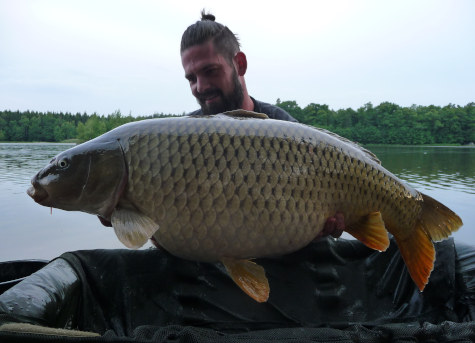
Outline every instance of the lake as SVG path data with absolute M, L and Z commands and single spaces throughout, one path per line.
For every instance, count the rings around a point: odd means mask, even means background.
M 0 261 L 23 259 L 52 259 L 67 251 L 86 249 L 115 248 L 123 248 L 114 233 L 112 228 L 104 227 L 95 216 L 78 212 L 68 212 L 56 209 L 51 210 L 35 203 L 26 193 L 31 177 L 45 165 L 54 155 L 74 145 L 68 144 L 26 143 L 0 143 Z M 371 146 L 368 148 L 379 157 L 385 167 L 412 186 L 440 201 L 460 215 L 465 225 L 453 235 L 456 240 L 475 245 L 475 147 L 439 147 Z

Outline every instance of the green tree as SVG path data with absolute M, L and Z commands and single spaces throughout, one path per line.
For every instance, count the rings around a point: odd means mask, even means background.
M 308 104 L 302 111 L 302 118 L 301 122 L 306 124 L 311 125 L 318 127 L 326 128 L 327 129 L 331 127 L 332 123 L 332 111 L 328 107 L 328 105 L 324 105 L 313 103 Z
M 78 139 L 82 141 L 86 141 L 94 138 L 106 132 L 107 130 L 105 122 L 101 120 L 101 118 L 96 115 L 93 115 L 87 120 L 85 124 L 79 123 L 77 129 Z
M 0 113 L 0 141 L 6 141 L 7 139 L 6 131 L 7 129 L 7 123 L 5 119 L 3 117 L 3 113 Z
M 39 115 L 36 115 L 31 117 L 30 122 L 29 137 L 28 141 L 42 141 L 43 139 L 41 123 L 41 119 Z
M 467 144 L 471 143 L 475 143 L 475 102 L 473 102 L 468 104 L 464 107 L 467 115 L 467 121 L 465 137 L 464 143 Z
M 19 125 L 20 125 L 23 132 L 23 134 L 21 140 L 24 141 L 28 141 L 30 125 L 30 120 L 28 116 L 26 115 L 22 115 L 19 121 Z
M 13 120 L 12 120 L 8 123 L 7 128 L 7 139 L 10 141 L 22 141 L 24 136 L 24 131 L 17 121 Z
M 296 101 L 285 101 L 278 104 L 278 106 L 286 111 L 292 116 L 296 119 L 301 122 L 304 122 L 305 117 L 304 119 L 303 115 L 302 110 L 298 105 Z
M 63 129 L 63 125 L 59 126 L 56 126 L 54 129 L 54 139 L 56 142 L 60 142 L 66 139 L 66 135 Z
M 59 122 L 59 118 L 56 117 L 53 113 L 49 112 L 47 114 L 41 117 L 42 121 L 41 122 L 41 131 L 42 141 L 50 142 L 54 142 L 55 141 L 54 136 L 54 131 Z

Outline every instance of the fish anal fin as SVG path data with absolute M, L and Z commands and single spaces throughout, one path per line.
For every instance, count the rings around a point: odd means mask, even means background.
M 385 251 L 389 246 L 389 242 L 388 233 L 386 229 L 380 211 L 376 212 L 372 212 L 365 216 L 364 216 L 357 222 L 345 227 L 345 231 L 363 243 L 370 248 L 380 251 Z
M 403 239 L 395 236 L 395 239 L 408 270 L 411 277 L 421 292 L 422 292 L 428 282 L 431 273 L 433 269 L 435 257 L 435 251 L 433 243 L 428 236 L 420 226 L 417 226 L 415 230 L 411 234 L 411 235 Z
M 115 209 L 112 214 L 111 219 L 111 223 L 118 238 L 127 248 L 136 249 L 144 245 L 153 234 L 158 230 L 159 226 L 152 219 L 145 215 L 135 211 L 127 209 Z
M 269 296 L 270 290 L 269 284 L 263 267 L 249 260 L 240 260 L 229 258 L 222 258 L 221 261 L 225 267 L 233 281 L 248 295 L 257 302 L 266 302 Z
M 223 114 L 231 117 L 246 118 L 269 119 L 270 118 L 266 115 L 267 114 L 250 111 L 240 109 L 236 110 L 233 110 L 225 112 Z

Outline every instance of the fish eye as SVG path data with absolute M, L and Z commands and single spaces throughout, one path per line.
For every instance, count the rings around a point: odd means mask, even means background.
M 65 168 L 69 166 L 69 160 L 67 158 L 63 158 L 57 161 L 57 166 L 61 168 Z

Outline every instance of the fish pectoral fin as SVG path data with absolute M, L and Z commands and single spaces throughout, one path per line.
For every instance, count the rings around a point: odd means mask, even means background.
M 237 110 L 233 110 L 225 112 L 223 114 L 231 117 L 244 118 L 251 118 L 264 119 L 268 119 L 270 118 L 266 115 L 267 114 L 250 111 L 239 109 Z
M 380 212 L 372 212 L 367 215 L 363 217 L 357 222 L 348 226 L 344 230 L 370 248 L 380 251 L 385 251 L 389 246 L 389 242 L 388 233 L 385 227 L 385 225 Z
M 416 227 L 416 228 L 411 234 L 411 235 L 405 238 L 401 238 L 395 235 L 394 237 L 399 248 L 401 254 L 411 277 L 421 292 L 422 292 L 428 282 L 431 273 L 433 269 L 435 258 L 435 251 L 434 246 L 428 235 L 426 233 L 421 227 Z
M 269 284 L 263 267 L 249 260 L 238 260 L 230 258 L 222 258 L 221 261 L 225 267 L 232 279 L 245 293 L 258 302 L 266 302 L 269 296 L 270 290 Z
M 145 244 L 150 237 L 158 230 L 159 226 L 149 217 L 138 212 L 127 209 L 115 209 L 112 214 L 111 218 L 111 222 L 118 239 L 127 247 L 133 249 L 139 248 Z

